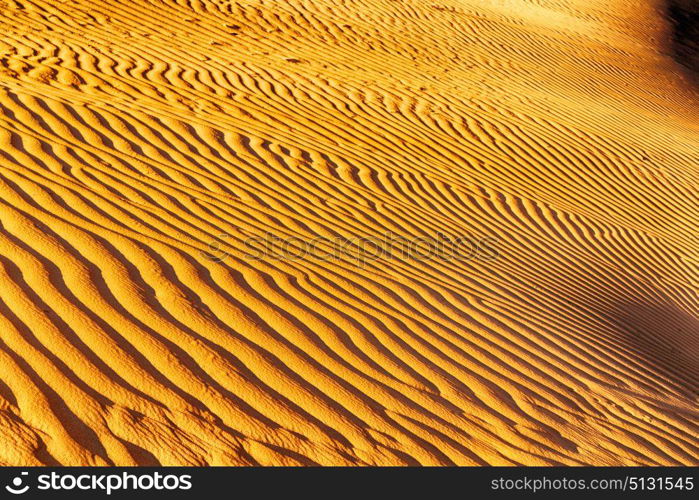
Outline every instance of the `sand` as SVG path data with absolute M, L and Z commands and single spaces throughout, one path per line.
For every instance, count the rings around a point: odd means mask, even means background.
M 412 465 L 699 464 L 699 98 L 692 74 L 673 58 L 673 28 L 658 0 L 0 0 L 0 464 L 147 465 Z M 476 251 L 454 255 L 371 251 L 388 237 L 403 242 L 476 241 Z M 252 250 L 265 234 L 280 239 L 286 252 Z M 361 250 L 345 242 L 375 242 Z

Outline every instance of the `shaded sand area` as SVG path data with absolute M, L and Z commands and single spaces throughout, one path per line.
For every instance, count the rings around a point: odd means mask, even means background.
M 694 85 L 699 85 L 699 1 L 695 0 L 667 0 L 667 14 L 673 35 L 671 39 L 675 58 L 683 66 L 694 80 Z
M 699 137 L 697 88 L 677 58 L 665 2 L 650 0 L 0 0 L 0 464 L 695 464 L 699 462 Z M 367 258 L 348 250 L 330 258 L 266 255 L 252 259 L 248 239 L 269 234 L 294 242 L 397 238 L 474 238 L 495 250 L 485 255 L 431 258 L 394 254 Z

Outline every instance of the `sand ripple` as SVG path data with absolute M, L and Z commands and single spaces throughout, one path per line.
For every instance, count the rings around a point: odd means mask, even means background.
M 699 136 L 697 91 L 666 49 L 670 36 L 659 1 L 594 0 L 0 0 L 0 464 L 697 464 L 699 460 Z M 424 259 L 394 255 L 362 260 L 350 251 L 331 259 L 248 258 L 246 240 L 268 234 L 298 242 L 385 238 L 488 238 L 498 258 Z

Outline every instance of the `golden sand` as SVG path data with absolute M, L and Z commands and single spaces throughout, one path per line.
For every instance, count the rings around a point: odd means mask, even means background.
M 670 31 L 661 0 L 0 0 L 0 463 L 9 465 L 200 464 L 697 464 L 699 460 L 699 101 L 690 76 L 671 58 Z M 252 260 L 246 240 L 268 234 L 295 242 L 376 241 L 390 235 L 406 240 L 468 237 L 490 242 L 498 257 L 430 258 L 392 254 L 368 258 L 350 251 L 328 258 L 267 255 Z

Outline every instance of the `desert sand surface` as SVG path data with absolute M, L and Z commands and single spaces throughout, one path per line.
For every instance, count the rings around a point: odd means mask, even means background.
M 0 0 L 0 463 L 7 465 L 415 465 L 698 464 L 699 453 L 699 103 L 694 74 L 675 57 L 676 38 L 661 0 Z M 294 247 L 305 242 L 375 241 L 391 235 L 404 241 L 473 237 L 490 249 L 475 256 L 369 255 L 357 249 L 326 256 L 251 255 L 250 240 L 271 234 Z

